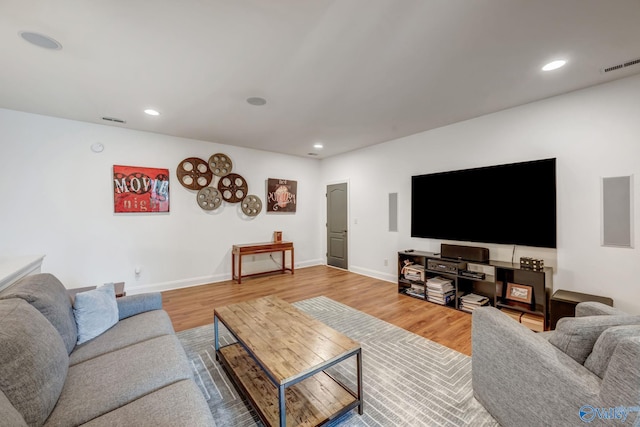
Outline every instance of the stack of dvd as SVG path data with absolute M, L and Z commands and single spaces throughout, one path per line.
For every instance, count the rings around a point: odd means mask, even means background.
M 445 305 L 454 299 L 454 295 L 455 291 L 451 279 L 447 279 L 439 276 L 438 277 L 434 277 L 427 280 L 427 300 L 438 304 Z
M 459 308 L 460 309 L 467 312 L 471 312 L 480 306 L 484 306 L 489 305 L 489 298 L 476 294 L 470 293 L 460 297 Z

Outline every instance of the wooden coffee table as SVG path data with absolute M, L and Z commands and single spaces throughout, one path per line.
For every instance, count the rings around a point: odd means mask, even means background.
M 217 358 L 232 378 L 236 386 L 249 400 L 265 425 L 272 426 L 301 425 L 314 426 L 323 424 L 357 407 L 359 414 L 363 414 L 362 383 L 362 356 L 360 344 L 354 341 L 275 296 L 270 296 L 250 301 L 216 308 L 214 313 L 215 346 Z M 356 356 L 357 390 L 352 390 L 327 373 L 325 369 Z M 220 348 L 218 322 L 222 322 L 238 342 Z

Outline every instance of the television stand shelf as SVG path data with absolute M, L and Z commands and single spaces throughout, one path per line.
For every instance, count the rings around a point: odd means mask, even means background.
M 549 300 L 552 293 L 552 269 L 548 267 L 538 271 L 534 270 L 522 269 L 519 264 L 499 261 L 489 261 L 485 263 L 467 262 L 466 270 L 484 273 L 484 279 L 461 276 L 461 270 L 441 271 L 429 267 L 429 260 L 448 262 L 455 264 L 461 260 L 442 258 L 438 253 L 415 251 L 398 251 L 398 292 L 405 295 L 471 313 L 475 305 L 462 303 L 461 297 L 472 294 L 488 299 L 488 304 L 499 309 L 503 308 L 540 317 L 544 325 L 544 329 L 548 329 L 549 321 Z M 531 303 L 516 301 L 508 298 L 507 289 L 509 283 L 530 287 L 532 294 Z M 442 293 L 436 283 L 436 298 L 432 297 L 434 291 L 433 284 L 436 277 L 449 281 L 453 290 L 448 291 L 452 298 L 440 298 L 438 292 Z

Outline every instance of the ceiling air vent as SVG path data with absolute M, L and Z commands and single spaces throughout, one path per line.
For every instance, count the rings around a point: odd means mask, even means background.
M 602 72 L 605 73 L 613 71 L 631 66 L 638 64 L 640 64 L 640 58 L 632 60 L 619 64 L 604 68 L 603 68 Z
M 124 124 L 126 123 L 126 121 L 121 119 L 110 117 L 102 117 L 103 120 L 113 122 Z

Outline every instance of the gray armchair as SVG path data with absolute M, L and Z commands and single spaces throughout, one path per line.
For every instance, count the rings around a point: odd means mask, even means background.
M 493 307 L 484 307 L 474 311 L 472 325 L 472 376 L 474 395 L 502 426 L 584 426 L 587 421 L 592 425 L 605 425 L 625 419 L 628 426 L 640 421 L 640 316 L 632 316 L 602 304 L 590 302 L 577 305 L 575 318 L 564 318 L 559 321 L 555 331 L 537 334 Z

